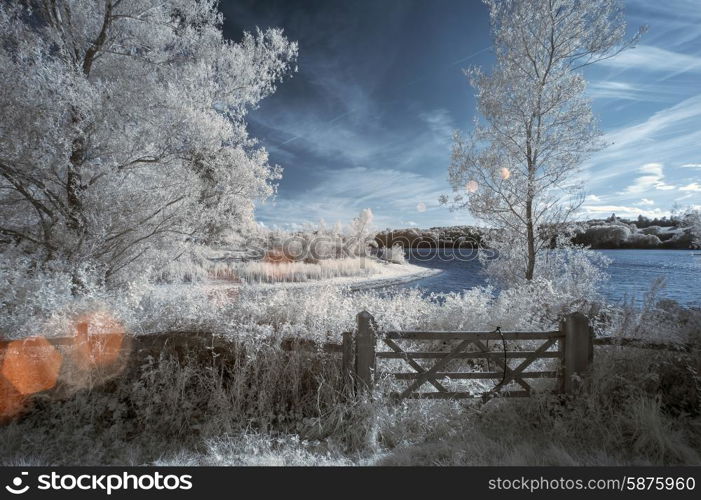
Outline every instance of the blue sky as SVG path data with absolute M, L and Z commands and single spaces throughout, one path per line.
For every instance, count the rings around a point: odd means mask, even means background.
M 242 31 L 275 26 L 284 28 L 288 37 L 300 43 L 299 71 L 249 115 L 250 131 L 270 152 L 271 161 L 285 169 L 276 198 L 257 207 L 257 218 L 268 226 L 292 227 L 305 222 L 347 222 L 363 208 L 372 208 L 378 227 L 424 227 L 475 223 L 468 212 L 451 212 L 437 202 L 439 195 L 450 193 L 447 177 L 452 131 L 469 129 L 474 115 L 474 96 L 461 69 L 476 64 L 488 69 L 493 63 L 486 6 L 476 0 L 312 0 L 238 0 L 222 2 L 226 34 L 237 39 Z M 634 33 L 641 24 L 650 27 L 638 46 L 586 70 L 593 107 L 610 146 L 585 162 L 583 174 L 588 195 L 579 217 L 666 215 L 676 203 L 679 207 L 701 206 L 701 7 L 698 0 L 628 0 L 625 4 L 629 30 Z

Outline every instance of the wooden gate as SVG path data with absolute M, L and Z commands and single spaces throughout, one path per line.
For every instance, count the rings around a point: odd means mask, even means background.
M 593 359 L 593 331 L 586 316 L 576 312 L 563 318 L 558 330 L 533 332 L 495 330 L 487 332 L 459 331 L 378 331 L 373 317 L 366 310 L 358 314 L 355 335 L 350 332 L 344 333 L 343 364 L 358 391 L 372 391 L 379 376 L 388 375 L 396 380 L 409 382 L 401 391 L 391 393 L 397 399 L 411 398 L 456 399 L 497 396 L 514 397 L 529 396 L 534 390 L 529 380 L 546 378 L 557 379 L 555 390 L 561 392 L 573 392 L 579 379 L 574 375 L 585 372 Z M 496 366 L 495 371 L 450 371 L 451 362 L 458 359 L 465 360 L 485 359 Z M 490 390 L 477 392 L 458 391 L 446 386 L 453 380 L 491 380 L 497 382 Z M 378 372 L 378 363 L 383 360 L 402 360 L 410 372 Z M 401 344 L 411 340 L 412 347 L 428 342 L 441 343 L 441 350 L 410 350 Z M 527 370 L 538 359 L 557 359 L 556 366 L 547 370 Z M 432 365 L 421 364 L 420 360 L 435 360 Z M 523 341 L 529 341 L 528 350 L 521 350 Z M 390 350 L 377 351 L 378 343 Z M 498 348 L 489 345 L 489 341 L 497 341 Z M 435 390 L 422 392 L 424 387 L 430 386 Z M 516 389 L 506 389 L 515 384 Z M 512 360 L 521 360 L 516 365 Z

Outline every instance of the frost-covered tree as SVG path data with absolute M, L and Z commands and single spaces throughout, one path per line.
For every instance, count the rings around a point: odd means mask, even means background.
M 701 210 L 689 210 L 684 218 L 684 224 L 690 229 L 691 233 L 692 241 L 692 245 L 697 248 L 701 248 Z
M 351 255 L 360 256 L 365 256 L 367 253 L 368 246 L 374 243 L 373 236 L 373 224 L 374 214 L 370 208 L 366 208 L 361 211 L 358 216 L 353 219 L 349 226 L 349 238 L 347 243 L 347 247 Z
M 585 66 L 617 53 L 637 40 L 624 41 L 626 27 L 618 0 L 485 0 L 489 10 L 497 64 L 490 75 L 477 68 L 466 71 L 476 92 L 477 108 L 483 120 L 476 120 L 470 137 L 455 135 L 449 177 L 454 194 L 451 208 L 468 208 L 473 215 L 501 231 L 503 236 L 489 244 L 494 247 L 501 242 L 509 248 L 496 248 L 513 260 L 512 265 L 521 279 L 531 280 L 537 273 L 538 254 L 548 248 L 556 231 L 582 203 L 581 186 L 576 183 L 576 175 L 584 157 L 601 147 L 600 136 L 585 91 L 585 81 L 580 70 Z
M 78 277 L 77 267 L 90 265 L 104 281 L 117 281 L 177 258 L 195 244 L 216 242 L 229 230 L 252 220 L 254 201 L 272 195 L 279 170 L 268 163 L 267 153 L 246 133 L 246 114 L 293 68 L 298 47 L 276 29 L 246 33 L 238 44 L 224 38 L 216 0 L 12 0 L 0 4 L 0 169 L 0 250 L 4 259 L 28 258 L 38 266 L 58 266 Z

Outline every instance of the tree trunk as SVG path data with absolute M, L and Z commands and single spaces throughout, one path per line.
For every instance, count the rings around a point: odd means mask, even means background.
M 80 172 L 85 156 L 85 150 L 83 138 L 76 138 L 73 142 L 72 151 L 70 157 L 70 165 L 67 172 L 66 183 L 66 189 L 67 205 L 69 213 L 68 227 L 77 233 L 80 233 L 82 226 L 83 209 L 81 197 L 82 184 L 82 180 Z M 79 119 L 76 112 L 74 111 L 73 123 L 78 123 Z
M 73 231 L 76 243 L 76 252 L 78 252 L 87 234 L 87 230 L 83 202 L 83 192 L 84 188 L 82 176 L 82 172 L 87 152 L 87 141 L 80 131 L 73 141 L 66 181 L 66 193 L 69 218 L 66 225 Z M 105 10 L 100 31 L 94 42 L 91 43 L 86 52 L 82 62 L 82 70 L 85 78 L 89 78 L 93 62 L 106 41 L 112 18 L 112 0 L 105 0 Z M 74 270 L 72 278 L 72 291 L 74 295 L 79 295 L 86 290 L 86 285 L 78 272 Z M 81 118 L 79 110 L 74 108 L 72 112 L 72 123 L 80 130 Z
M 526 279 L 530 281 L 533 279 L 534 273 L 536 254 L 535 256 L 535 245 L 534 226 L 532 216 L 532 200 L 529 196 L 526 205 L 527 238 L 527 260 Z
M 531 120 L 528 124 L 526 131 L 527 137 L 527 154 L 526 159 L 528 167 L 528 180 L 526 198 L 526 214 L 527 246 L 527 258 L 526 279 L 529 281 L 533 279 L 534 273 L 536 255 L 535 248 L 535 239 L 533 217 L 533 203 L 535 196 L 535 185 L 536 163 L 532 146 L 532 132 L 531 128 L 533 124 Z

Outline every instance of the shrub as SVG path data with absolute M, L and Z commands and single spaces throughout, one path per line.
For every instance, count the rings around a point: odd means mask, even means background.
M 347 400 L 340 378 L 339 356 L 317 348 L 324 342 L 340 342 L 342 332 L 353 329 L 357 312 L 367 308 L 375 317 L 380 329 L 437 330 L 547 329 L 555 325 L 559 314 L 581 307 L 549 280 L 542 279 L 497 292 L 488 287 L 426 297 L 418 290 L 370 291 L 352 293 L 330 286 L 290 289 L 228 288 L 199 285 L 141 288 L 138 302 L 112 299 L 125 321 L 130 331 L 139 332 L 125 374 L 102 385 L 40 394 L 24 418 L 0 429 L 0 461 L 6 464 L 258 463 L 233 448 L 240 442 L 252 453 L 260 449 L 272 462 L 278 449 L 288 464 L 318 463 L 547 464 L 699 463 L 699 359 L 684 353 L 656 353 L 619 348 L 597 348 L 594 370 L 583 386 L 589 391 L 567 400 L 544 394 L 524 401 L 496 400 L 483 407 L 472 403 L 417 401 L 388 405 L 379 391 L 374 402 Z M 655 300 L 651 293 L 644 310 L 629 313 L 608 307 L 596 327 L 606 334 L 646 336 L 656 332 L 685 341 L 699 329 L 699 313 Z M 288 340 L 304 347 L 291 353 Z
M 407 263 L 404 250 L 402 246 L 398 245 L 395 245 L 390 248 L 385 247 L 380 250 L 380 258 L 387 261 L 398 264 L 403 264 Z

